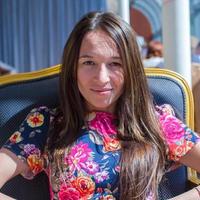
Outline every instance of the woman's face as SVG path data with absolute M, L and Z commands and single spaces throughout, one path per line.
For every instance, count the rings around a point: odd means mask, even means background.
M 84 37 L 81 45 L 78 63 L 77 77 L 78 81 L 78 85 L 80 92 L 84 98 L 88 107 L 89 111 L 99 111 L 114 112 L 115 106 L 118 99 L 122 93 L 124 82 L 124 78 L 122 62 L 117 46 L 110 36 L 105 32 L 101 30 L 97 30 L 87 33 Z

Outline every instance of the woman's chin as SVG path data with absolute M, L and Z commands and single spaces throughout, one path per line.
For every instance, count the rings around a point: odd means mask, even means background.
M 114 112 L 115 106 L 112 104 L 104 104 L 98 105 L 100 104 L 96 105 L 91 105 L 90 103 L 89 107 L 89 111 L 93 112 L 94 111 L 99 111 L 108 112 L 112 112 L 110 113 Z

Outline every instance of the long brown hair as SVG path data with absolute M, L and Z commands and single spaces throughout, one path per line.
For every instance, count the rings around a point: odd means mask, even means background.
M 122 150 L 121 158 L 120 185 L 120 199 L 131 199 L 142 200 L 146 198 L 151 191 L 157 195 L 157 190 L 159 182 L 162 176 L 165 160 L 165 145 L 162 138 L 159 124 L 155 115 L 155 111 L 151 96 L 148 87 L 146 78 L 134 32 L 129 25 L 116 15 L 111 13 L 92 12 L 83 17 L 74 28 L 65 46 L 63 55 L 62 66 L 62 70 L 60 76 L 60 98 L 61 104 L 59 116 L 62 115 L 62 120 L 56 121 L 54 133 L 51 136 L 49 144 L 49 150 L 52 151 L 63 148 L 72 143 L 78 136 L 79 131 L 84 122 L 84 117 L 85 109 L 83 98 L 78 90 L 77 81 L 77 69 L 80 46 L 86 33 L 98 29 L 105 31 L 113 40 L 118 46 L 124 68 L 124 89 L 123 93 L 119 99 L 117 105 L 116 114 L 119 120 L 118 129 L 118 136 L 121 142 Z

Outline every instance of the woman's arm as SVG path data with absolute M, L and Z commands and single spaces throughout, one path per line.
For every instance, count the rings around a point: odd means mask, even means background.
M 179 162 L 189 167 L 190 167 L 200 173 L 200 143 L 197 143 L 193 148 L 182 157 L 180 158 Z
M 8 196 L 1 193 L 0 194 L 0 200 L 16 200 Z
M 175 197 L 168 200 L 198 200 L 198 199 L 200 200 L 200 197 L 197 190 L 194 188 L 190 190 L 189 191 Z M 200 186 L 197 187 L 200 192 Z
M 19 159 L 15 154 L 8 150 L 4 148 L 3 148 L 1 149 L 0 150 L 0 188 L 9 180 L 13 177 L 14 177 L 19 174 L 28 170 L 28 165 Z M 0 200 L 10 200 L 14 198 L 12 198 L 7 196 L 0 193 Z
M 200 143 L 197 143 L 193 148 L 182 157 L 180 158 L 179 162 L 199 172 L 200 172 Z M 198 188 L 196 189 L 194 188 L 190 190 L 189 191 L 175 197 L 169 200 L 198 200 L 198 199 L 200 200 L 200 194 L 198 193 L 198 189 L 200 192 L 200 186 L 199 186 L 195 188 Z

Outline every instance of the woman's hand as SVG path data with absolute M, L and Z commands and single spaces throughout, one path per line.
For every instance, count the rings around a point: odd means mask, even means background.
M 15 154 L 8 150 L 4 148 L 0 149 L 0 188 L 9 180 L 17 175 L 27 171 L 28 169 L 28 165 L 19 159 Z M 13 200 L 13 198 L 7 196 L 1 193 L 0 194 L 0 200 Z
M 200 200 L 200 194 L 199 196 L 198 191 L 199 190 L 200 192 L 200 186 L 197 186 L 198 190 L 195 189 L 195 188 L 192 189 L 187 192 L 184 193 L 173 198 L 169 199 L 170 200 Z

